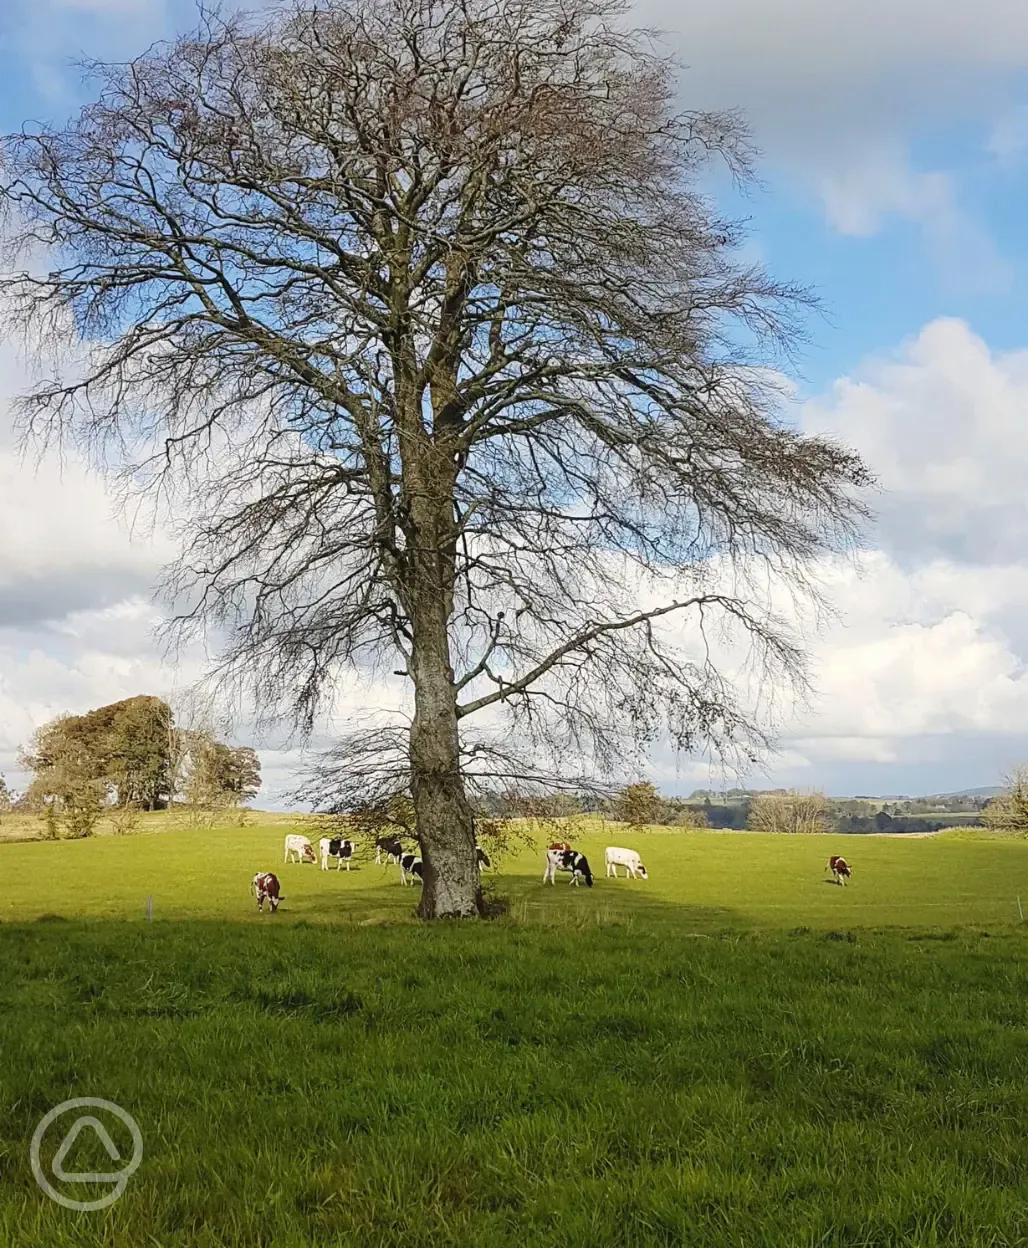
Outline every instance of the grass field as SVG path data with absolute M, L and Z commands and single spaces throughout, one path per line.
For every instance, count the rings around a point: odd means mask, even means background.
M 925 840 L 613 831 L 576 836 L 598 873 L 594 889 L 542 886 L 539 853 L 504 863 L 495 886 L 513 902 L 510 917 L 486 924 L 418 925 L 411 917 L 416 895 L 372 863 L 348 874 L 280 864 L 283 827 L 266 821 L 253 828 L 0 845 L 0 1245 L 111 1246 L 538 1245 L 1018 1245 L 1028 1242 L 1028 938 L 1015 899 L 1028 903 L 1028 845 L 956 834 Z M 41 1194 L 28 1168 L 28 1139 L 46 1110 L 72 1096 L 103 1096 L 132 1112 L 144 1135 L 144 1162 L 117 1204 L 93 1214 L 63 1210 Z M 652 876 L 648 882 L 602 879 L 604 842 L 639 847 Z M 258 917 L 247 887 L 258 867 L 278 873 L 287 899 L 278 915 Z M 824 883 L 826 856 L 841 849 L 855 866 L 850 888 Z M 143 921 L 147 894 L 153 894 L 155 922 Z

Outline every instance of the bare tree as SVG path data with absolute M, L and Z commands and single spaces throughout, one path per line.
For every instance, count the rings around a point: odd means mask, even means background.
M 747 823 L 750 830 L 772 833 L 823 833 L 829 831 L 829 822 L 832 811 L 831 804 L 824 794 L 816 791 L 806 793 L 795 791 L 784 791 L 757 794 L 751 802 Z
M 464 760 L 510 729 L 555 771 L 610 768 L 667 730 L 680 748 L 749 749 L 767 740 L 711 657 L 687 657 L 674 630 L 725 621 L 742 630 L 769 672 L 803 683 L 802 647 L 757 591 L 764 572 L 807 594 L 813 562 L 846 542 L 864 511 L 852 491 L 870 480 L 854 453 L 786 425 L 770 367 L 794 337 L 803 294 L 736 260 L 740 232 L 696 190 L 697 176 L 713 158 L 744 179 L 752 161 L 745 127 L 734 113 L 676 112 L 676 67 L 619 24 L 619 0 L 302 0 L 293 7 L 253 17 L 205 18 L 196 33 L 121 66 L 94 64 L 99 98 L 64 129 L 25 132 L 5 140 L 10 270 L 44 250 L 48 272 L 19 272 L 1 282 L 12 324 L 28 333 L 73 337 L 82 375 L 44 380 L 25 401 L 26 429 L 44 442 L 67 434 L 121 471 L 134 488 L 184 499 L 183 556 L 168 580 L 178 633 L 211 626 L 227 639 L 215 674 L 306 732 L 345 672 L 399 670 L 413 696 L 403 749 L 425 867 L 423 916 L 474 916 L 480 896 Z
M 1004 779 L 1005 790 L 990 801 L 983 811 L 983 821 L 986 827 L 995 832 L 1028 837 L 1028 765 L 1017 765 Z

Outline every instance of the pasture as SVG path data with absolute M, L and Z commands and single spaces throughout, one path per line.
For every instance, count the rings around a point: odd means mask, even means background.
M 543 886 L 541 852 L 503 862 L 495 887 L 512 901 L 511 915 L 491 923 L 420 925 L 411 919 L 417 888 L 401 889 L 396 870 L 365 863 L 349 873 L 281 863 L 285 824 L 0 846 L 0 1242 L 6 1245 L 237 1248 L 279 1245 L 699 1245 L 1015 1245 L 1027 1241 L 1028 939 L 1015 899 L 1028 903 L 1028 845 L 953 833 L 932 840 L 595 830 L 570 837 L 590 858 L 596 887 Z M 144 1162 L 118 1203 L 98 1213 L 73 1213 L 48 1202 L 28 1171 L 28 1138 L 46 1110 L 70 1096 L 104 1096 L 131 1111 L 144 1133 Z M 604 843 L 639 849 L 651 880 L 603 879 Z M 286 899 L 277 916 L 258 916 L 247 886 L 257 868 L 276 872 Z M 828 852 L 844 852 L 855 870 L 847 889 L 824 882 Z M 154 923 L 144 922 L 146 894 L 154 894 Z

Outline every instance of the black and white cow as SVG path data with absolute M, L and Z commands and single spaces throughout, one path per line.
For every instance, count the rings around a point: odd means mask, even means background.
M 344 862 L 349 873 L 351 859 L 354 853 L 354 844 L 350 839 L 334 838 L 322 838 L 319 842 L 320 857 L 322 870 L 328 870 L 328 863 L 330 858 L 337 858 L 337 870 L 342 868 Z
M 409 854 L 402 854 L 399 860 L 401 883 L 405 885 L 413 883 L 413 879 L 416 877 L 423 882 L 423 863 L 420 856 L 411 853 Z
M 478 868 L 491 868 L 491 862 L 484 850 L 480 846 L 476 844 L 476 857 Z
M 832 855 L 829 860 L 826 868 L 832 872 L 835 882 L 844 887 L 847 878 L 851 878 L 851 868 L 842 856 Z
M 260 872 L 255 875 L 250 889 L 256 898 L 258 911 L 262 912 L 265 899 L 269 900 L 271 912 L 275 914 L 278 904 L 284 899 L 280 893 L 280 886 L 278 878 L 272 873 Z
M 399 862 L 403 854 L 403 846 L 399 838 L 393 837 L 378 837 L 375 842 L 376 852 L 375 864 L 381 864 L 383 853 L 386 857 L 387 862 Z
M 548 879 L 554 885 L 557 870 L 571 872 L 571 884 L 577 886 L 583 877 L 588 887 L 593 887 L 593 877 L 587 860 L 584 855 L 572 849 L 549 848 L 546 855 L 546 868 L 543 879 L 544 884 Z

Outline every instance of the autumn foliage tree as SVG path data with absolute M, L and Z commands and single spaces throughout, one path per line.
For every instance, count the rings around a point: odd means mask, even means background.
M 655 786 L 649 782 L 637 782 L 621 789 L 616 795 L 613 806 L 614 818 L 626 823 L 636 831 L 659 822 L 663 807 L 663 801 Z
M 765 602 L 768 577 L 811 592 L 810 567 L 846 541 L 862 511 L 852 491 L 869 480 L 858 457 L 825 438 L 800 436 L 781 415 L 773 365 L 793 338 L 801 295 L 740 258 L 740 233 L 697 189 L 712 160 L 745 179 L 752 163 L 746 130 L 736 114 L 678 110 L 677 69 L 622 23 L 626 5 L 611 0 L 301 0 L 251 17 L 205 17 L 198 31 L 122 65 L 94 65 L 97 99 L 64 129 L 30 128 L 5 140 L 2 199 L 9 209 L 2 295 L 10 327 L 72 342 L 81 373 L 42 379 L 22 408 L 27 430 L 44 444 L 63 437 L 117 462 L 131 487 L 181 501 L 183 556 L 167 582 L 181 630 L 213 626 L 229 639 L 215 673 L 306 732 L 344 672 L 397 672 L 409 693 L 409 711 L 362 753 L 397 781 L 372 787 L 411 798 L 424 862 L 423 916 L 475 916 L 480 900 L 471 797 L 474 786 L 630 766 L 660 732 L 681 749 L 749 750 L 768 740 L 708 651 L 682 647 L 718 621 L 730 623 L 770 672 L 802 683 L 802 648 Z

